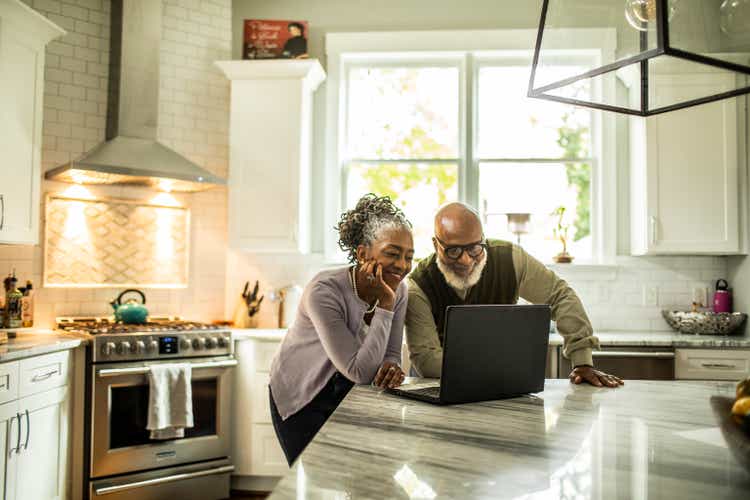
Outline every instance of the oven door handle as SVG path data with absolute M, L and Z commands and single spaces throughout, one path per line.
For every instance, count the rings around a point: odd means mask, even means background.
M 100 369 L 97 373 L 99 377 L 113 377 L 127 375 L 149 374 L 149 366 L 143 366 L 141 367 L 105 369 Z M 221 368 L 227 368 L 236 366 L 239 363 L 234 359 L 227 360 L 199 363 L 191 363 L 190 365 L 192 370 L 200 369 Z
M 675 359 L 675 352 L 649 352 L 627 351 L 593 351 L 592 353 L 593 357 L 604 358 L 618 358 L 622 357 L 639 358 L 664 359 Z
M 206 476 L 230 473 L 234 471 L 235 467 L 231 465 L 228 465 L 196 472 L 182 473 L 164 477 L 133 482 L 120 485 L 99 488 L 95 489 L 95 494 L 99 496 L 116 493 L 128 490 L 135 489 L 162 484 L 177 481 L 184 480 Z

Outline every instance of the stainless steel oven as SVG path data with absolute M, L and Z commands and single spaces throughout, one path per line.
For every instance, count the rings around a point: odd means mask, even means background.
M 147 363 L 116 363 L 91 365 L 93 402 L 91 425 L 91 477 L 95 478 L 229 456 L 231 447 L 229 437 L 230 425 L 232 369 L 238 362 L 231 357 L 214 358 L 195 358 L 180 361 L 192 364 L 192 389 L 194 420 L 194 427 L 185 430 L 185 437 L 171 440 L 151 440 L 146 425 L 148 413 L 149 384 L 147 375 L 150 365 L 172 361 L 151 361 Z
M 87 348 L 86 402 L 85 442 L 88 451 L 84 471 L 85 490 L 89 499 L 161 500 L 167 498 L 186 500 L 206 500 L 226 498 L 229 494 L 230 475 L 234 468 L 231 462 L 231 393 L 235 360 L 230 332 L 217 326 L 168 318 L 151 318 L 147 324 L 130 325 L 112 322 L 106 318 L 58 318 L 58 329 L 91 333 L 94 338 Z M 166 363 L 183 363 L 191 365 L 192 403 L 194 426 L 184 430 L 184 437 L 167 440 L 152 440 L 147 426 L 150 385 L 148 375 L 152 366 Z

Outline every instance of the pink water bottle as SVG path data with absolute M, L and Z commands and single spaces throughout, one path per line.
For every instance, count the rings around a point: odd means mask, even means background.
M 714 294 L 713 307 L 713 311 L 716 313 L 732 313 L 732 293 L 728 286 L 727 280 L 719 279 L 716 283 L 716 290 Z

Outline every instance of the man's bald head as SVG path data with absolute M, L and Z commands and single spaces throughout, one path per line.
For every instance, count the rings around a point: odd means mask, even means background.
M 435 235 L 443 242 L 450 245 L 459 245 L 477 242 L 483 238 L 483 231 L 481 221 L 478 212 L 468 205 L 460 202 L 452 202 L 442 206 L 437 212 L 435 216 Z

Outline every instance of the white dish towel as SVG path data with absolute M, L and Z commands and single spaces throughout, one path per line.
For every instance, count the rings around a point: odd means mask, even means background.
M 193 427 L 191 372 L 191 364 L 155 364 L 150 366 L 149 375 L 149 381 L 150 385 L 147 428 L 150 432 L 150 438 L 156 440 L 180 438 L 184 437 L 184 429 Z

